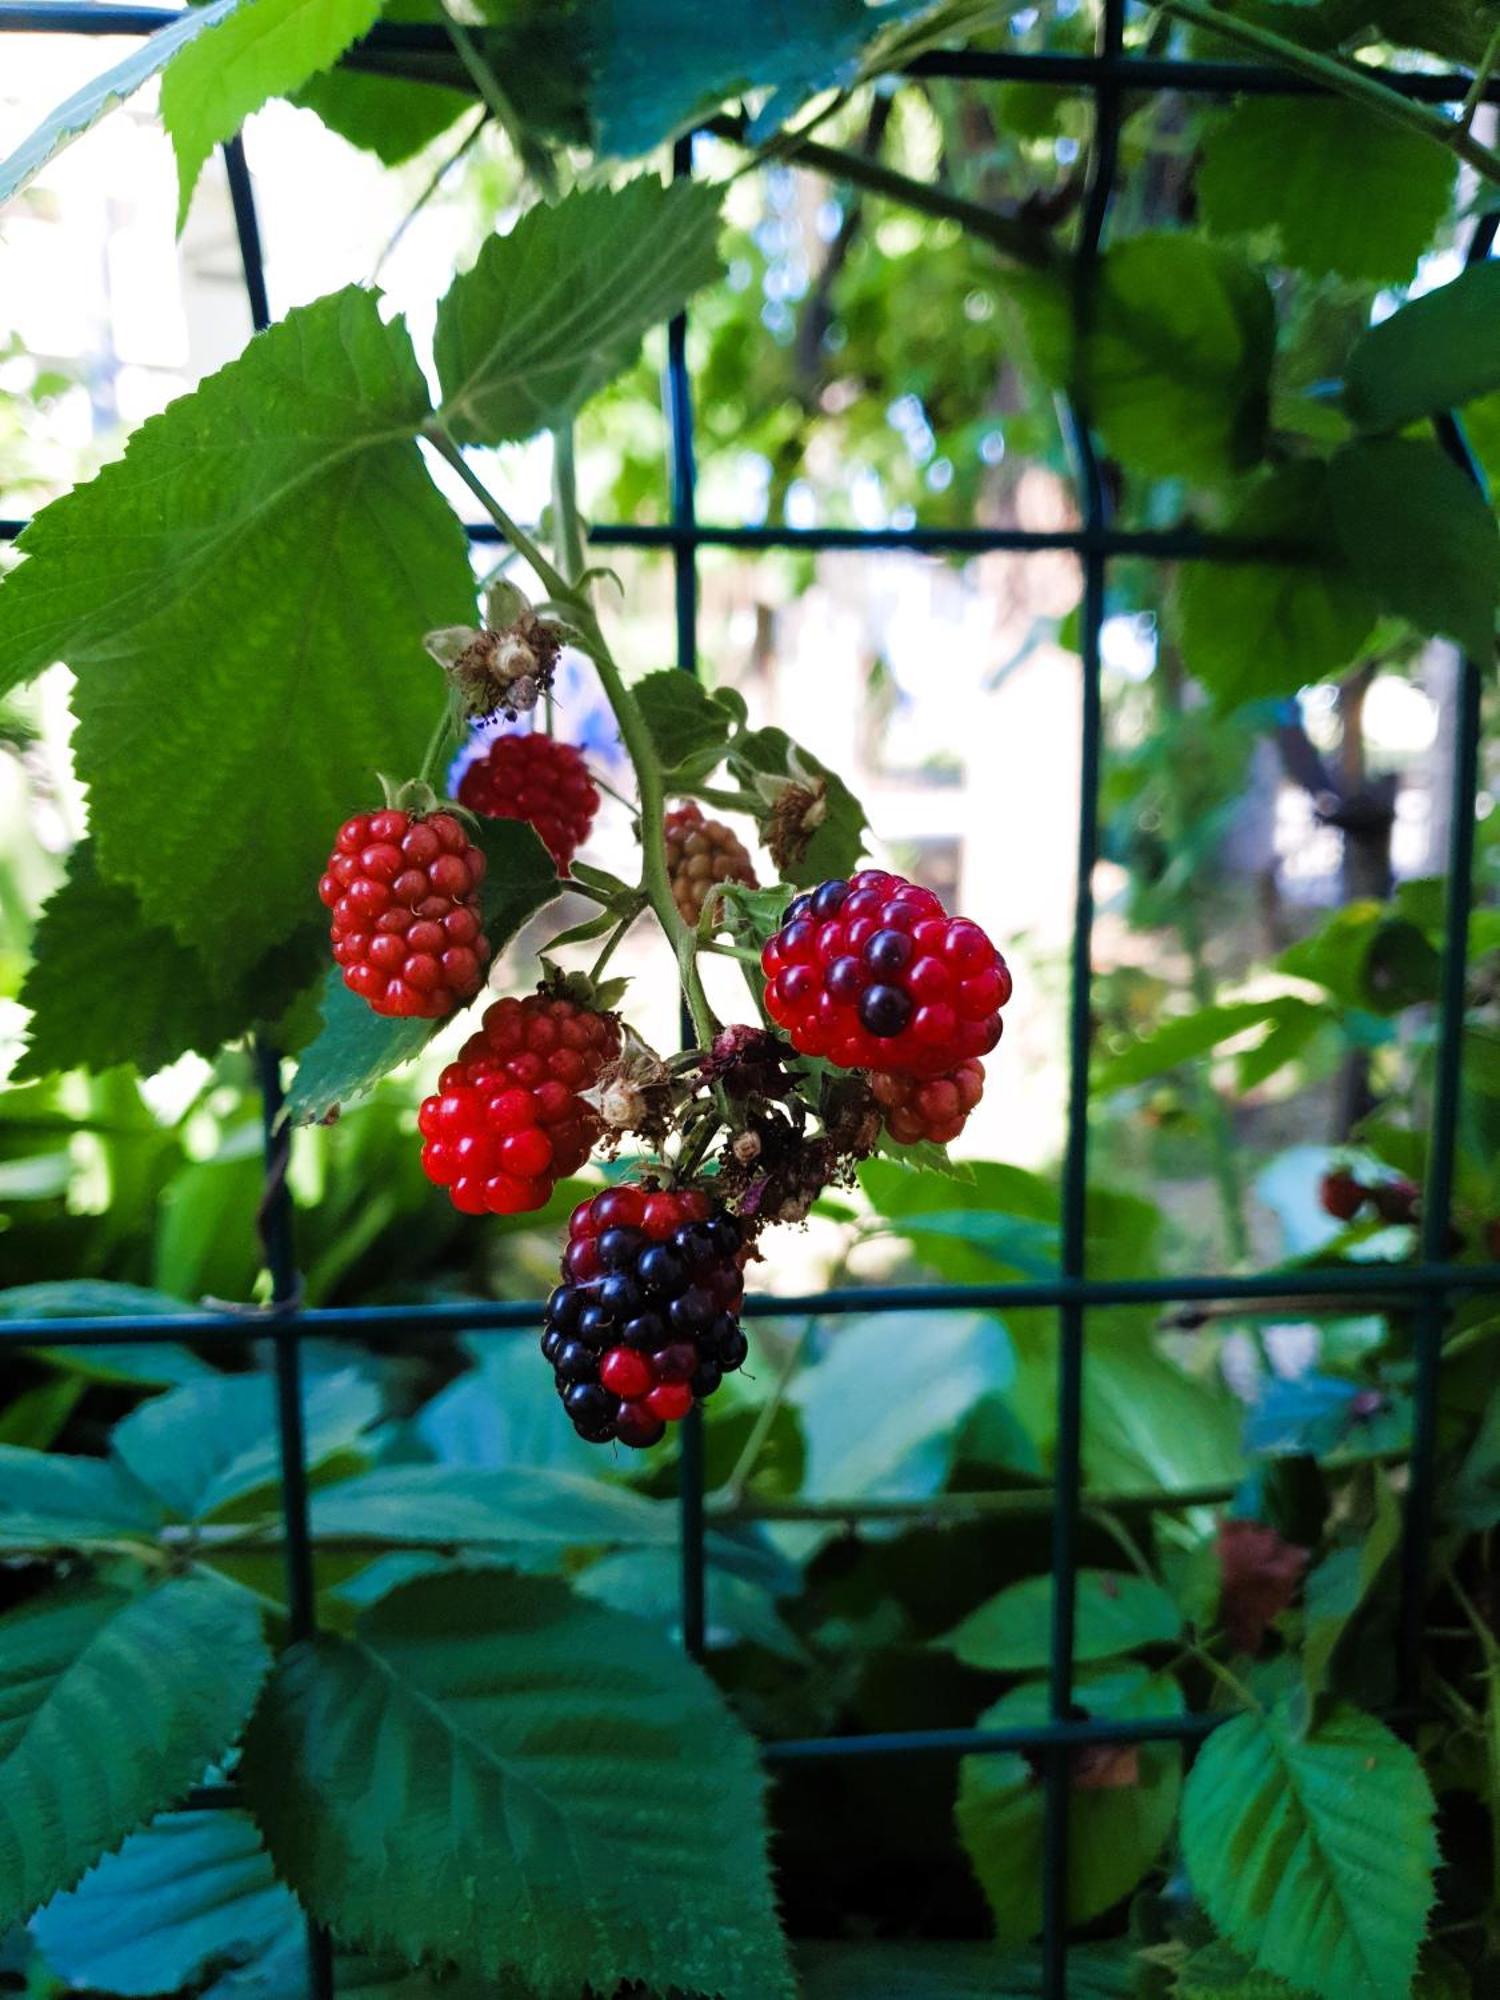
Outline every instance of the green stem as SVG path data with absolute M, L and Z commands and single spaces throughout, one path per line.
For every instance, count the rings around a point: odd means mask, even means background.
M 523 167 L 550 198 L 558 193 L 556 173 L 549 155 L 531 136 L 523 120 L 500 85 L 492 67 L 480 51 L 465 26 L 442 5 L 443 25 L 463 66 L 488 110 L 505 132 Z
M 1166 16 L 1202 28 L 1366 106 L 1387 121 L 1423 134 L 1449 149 L 1484 178 L 1500 183 L 1500 155 L 1476 140 L 1465 125 L 1407 99 L 1380 81 L 1378 72 L 1366 66 L 1348 63 L 1306 48 L 1255 22 L 1226 16 L 1202 0 L 1161 0 L 1159 11 Z
M 1500 59 L 1500 25 L 1497 24 L 1486 47 L 1460 111 L 1459 124 L 1466 133 L 1470 130 L 1475 116 L 1484 98 L 1486 87 Z
M 494 114 L 486 107 L 457 148 L 441 161 L 386 243 L 371 273 L 370 282 L 373 286 L 378 280 L 381 272 L 416 218 L 436 194 L 447 174 L 465 158 L 475 145 Z
M 766 810 L 765 803 L 752 793 L 704 786 L 692 786 L 673 792 L 673 796 L 689 797 L 722 810 L 740 813 L 759 818 Z
M 554 451 L 552 488 L 554 515 L 554 541 L 559 565 L 573 587 L 578 587 L 586 566 L 586 545 L 577 502 L 574 433 L 571 424 L 559 428 L 553 434 Z
M 814 1314 L 808 1318 L 783 1359 L 777 1378 L 757 1416 L 740 1454 L 723 1486 L 713 1495 L 710 1503 L 728 1511 L 736 1510 L 743 1503 L 749 1482 L 818 1321 Z
M 640 912 L 634 909 L 621 919 L 610 934 L 590 971 L 589 977 L 591 981 L 597 983 L 614 952 L 633 926 Z
M 454 732 L 454 702 L 451 693 L 444 703 L 438 723 L 427 746 L 419 772 L 419 782 L 430 785 L 441 760 L 441 754 L 444 744 Z
M 743 1499 L 733 1506 L 725 1506 L 720 1495 L 710 1496 L 709 1506 L 714 1515 L 741 1520 L 792 1521 L 828 1521 L 856 1525 L 863 1520 L 929 1521 L 934 1525 L 980 1517 L 1042 1518 L 1051 1514 L 1056 1500 L 1052 1487 L 961 1494 L 939 1494 L 925 1500 L 863 1500 L 835 1501 Z M 1174 1511 L 1226 1503 L 1239 1489 L 1239 1482 L 1230 1481 L 1174 1490 L 1153 1489 L 1081 1495 L 1080 1510 L 1092 1515 L 1126 1511 Z
M 707 1048 L 718 1028 L 703 988 L 694 932 L 684 924 L 672 896 L 663 827 L 665 803 L 662 776 L 646 723 L 609 650 L 588 597 L 572 586 L 509 515 L 470 467 L 438 415 L 424 427 L 424 435 L 465 484 L 504 535 L 532 567 L 553 599 L 571 610 L 577 621 L 579 646 L 591 657 L 634 770 L 638 792 L 643 863 L 642 888 L 674 951 L 683 995 L 701 1045 Z M 559 460 L 556 470 L 567 483 L 572 463 Z
M 795 135 L 785 135 L 767 149 L 838 181 L 842 181 L 934 218 L 951 222 L 1012 261 L 1027 268 L 1047 268 L 1055 261 L 1047 234 L 1037 224 L 1001 213 L 937 187 L 923 183 L 871 159 Z M 706 120 L 704 130 L 750 151 L 742 120 L 723 115 Z

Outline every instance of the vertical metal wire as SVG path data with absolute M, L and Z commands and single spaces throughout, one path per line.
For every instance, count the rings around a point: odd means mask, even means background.
M 1422 1202 L 1420 1253 L 1425 1265 L 1448 1264 L 1457 1133 L 1461 1107 L 1469 921 L 1472 897 L 1482 693 L 1481 663 L 1465 655 L 1460 662 L 1449 827 L 1444 938 L 1432 1112 Z M 1411 1467 L 1402 1546 L 1398 1694 L 1403 1704 L 1414 1703 L 1419 1693 L 1425 1605 L 1435 1501 L 1437 1428 L 1441 1351 L 1450 1311 L 1449 1295 L 1438 1289 L 1424 1296 L 1416 1316 Z M 1451 459 L 1483 492 L 1487 483 L 1456 419 L 1449 413 L 1436 419 L 1437 438 Z M 1471 237 L 1465 263 L 1473 265 L 1490 256 L 1500 215 L 1482 216 Z
M 664 399 L 668 428 L 670 495 L 675 611 L 676 667 L 694 676 L 698 675 L 695 461 L 691 383 L 688 370 L 686 314 L 678 314 L 669 323 Z M 681 1424 L 679 1468 L 680 1500 L 682 1635 L 684 1648 L 694 1659 L 703 1656 L 705 1617 L 704 1492 L 704 1441 L 701 1409 L 695 1406 Z M 690 134 L 675 142 L 672 155 L 673 179 L 687 179 L 692 173 L 692 142 Z M 690 1045 L 695 1031 L 684 1006 L 681 1022 L 683 1042 Z
M 1105 542 L 1109 513 L 1108 497 L 1091 436 L 1086 356 L 1098 255 L 1114 184 L 1119 134 L 1119 80 L 1115 65 L 1122 59 L 1124 0 L 1104 0 L 1097 50 L 1105 65 L 1095 97 L 1094 141 L 1074 274 L 1075 366 L 1062 422 L 1078 480 L 1085 541 L 1080 645 L 1081 715 L 1078 833 L 1070 995 L 1067 1130 L 1061 1189 L 1061 1270 L 1066 1278 L 1086 1275 L 1086 1232 L 1093 877 L 1098 845 L 1098 795 L 1101 743 L 1100 645 L 1107 584 Z M 1060 1311 L 1051 1561 L 1052 1599 L 1049 1669 L 1049 1717 L 1054 1724 L 1066 1721 L 1073 1711 L 1077 1523 L 1080 1487 L 1086 1314 L 1082 1304 L 1068 1303 Z M 1053 1746 L 1044 1755 L 1042 1988 L 1044 2000 L 1066 2000 L 1071 1753 L 1066 1746 Z
M 273 1326 L 274 1356 L 289 1626 L 293 1640 L 305 1639 L 316 1631 L 316 1593 L 310 1528 L 299 1327 L 295 1315 L 301 1292 L 295 1253 L 292 1200 L 287 1180 L 292 1133 L 281 1117 L 284 1102 L 279 1052 L 258 1039 L 253 1050 L 262 1107 L 265 1178 L 258 1219 L 264 1258 L 271 1280 L 273 1305 L 286 1313 Z M 223 149 L 252 325 L 258 333 L 271 323 L 262 249 L 251 181 L 241 139 L 237 135 Z M 335 2000 L 332 1942 L 328 1932 L 309 1918 L 307 1928 L 308 1990 L 312 2000 Z

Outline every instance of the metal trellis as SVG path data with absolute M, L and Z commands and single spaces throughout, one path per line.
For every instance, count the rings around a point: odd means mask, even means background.
M 1060 412 L 1078 486 L 1080 526 L 1051 532 L 980 528 L 803 529 L 700 523 L 696 512 L 692 399 L 685 317 L 669 325 L 664 397 L 670 449 L 670 515 L 667 525 L 596 524 L 596 545 L 669 549 L 674 569 L 677 666 L 697 672 L 697 554 L 700 549 L 1076 553 L 1084 575 L 1080 642 L 1083 703 L 1060 1273 L 1051 1281 L 851 1287 L 799 1297 L 755 1296 L 746 1305 L 751 1317 L 952 1308 L 1052 1307 L 1058 1310 L 1057 1441 L 1052 1508 L 1053 1613 L 1047 1720 L 1027 1728 L 915 1730 L 766 1743 L 769 1762 L 1028 1751 L 1040 1757 L 1045 1783 L 1043 1990 L 1047 2000 L 1066 1997 L 1069 1761 L 1080 1745 L 1200 1740 L 1222 1717 L 1209 1714 L 1097 1719 L 1074 1706 L 1074 1611 L 1087 1318 L 1090 1308 L 1126 1304 L 1350 1298 L 1414 1306 L 1417 1344 L 1413 1437 L 1402 1556 L 1401 1700 L 1415 1699 L 1435 1490 L 1437 1401 L 1442 1340 L 1453 1298 L 1500 1288 L 1500 1264 L 1457 1267 L 1449 1254 L 1480 734 L 1480 666 L 1465 658 L 1458 691 L 1435 1084 L 1419 1261 L 1411 1266 L 1102 1281 L 1088 1278 L 1086 1236 L 1092 889 L 1101 744 L 1100 643 L 1112 559 L 1232 560 L 1265 550 L 1191 529 L 1125 530 L 1114 526 L 1081 395 Z M 318 1629 L 303 1424 L 302 1343 L 315 1335 L 441 1339 L 456 1331 L 536 1331 L 540 1302 L 303 1309 L 296 1267 L 280 1062 L 274 1049 L 254 1050 L 265 1120 L 265 1182 L 258 1222 L 273 1300 L 260 1325 L 271 1340 L 276 1382 L 290 1631 L 300 1639 Z M 1085 325 L 1113 189 L 1120 126 L 1128 93 L 1317 95 L 1319 85 L 1270 66 L 1126 53 L 1126 0 L 1105 0 L 1093 55 L 959 52 L 923 55 L 907 74 L 995 82 L 1017 79 L 1093 96 L 1096 123 L 1075 270 L 1075 312 Z M 179 1314 L 13 1321 L 0 1325 L 0 1348 L 244 1338 L 244 1316 L 206 1310 Z M 680 1464 L 683 1646 L 696 1657 L 704 1648 L 705 1500 L 701 1418 L 683 1424 Z M 146 35 L 175 17 L 175 10 L 80 0 L 0 1 L 0 32 Z M 253 327 L 266 327 L 270 312 L 251 178 L 239 138 L 223 148 Z M 349 53 L 353 65 L 389 71 L 449 46 L 441 29 L 382 24 Z M 1462 103 L 1473 81 L 1468 75 L 1381 72 L 1381 80 L 1428 104 Z M 309 1991 L 318 2000 L 334 1995 L 331 1940 L 309 1925 Z M 1481 479 L 1457 422 L 1440 419 L 1438 440 L 1472 479 Z M 1490 255 L 1499 218 L 1492 212 L 1472 232 L 1470 262 Z M 200 1788 L 190 1802 L 206 1807 L 239 1803 L 234 1784 Z M 692 140 L 680 139 L 672 152 L 675 175 L 692 173 Z M 490 524 L 472 524 L 475 541 L 495 539 Z M 0 537 L 15 536 L 24 523 L 0 520 Z M 854 1501 L 849 1521 L 880 1512 Z M 1500 79 L 1489 80 L 1484 96 L 1500 102 Z

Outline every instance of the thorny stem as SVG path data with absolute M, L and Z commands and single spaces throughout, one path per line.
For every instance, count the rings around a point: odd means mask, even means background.
M 601 631 L 589 597 L 562 575 L 475 474 L 438 415 L 424 429 L 424 435 L 465 484 L 502 533 L 537 574 L 552 599 L 572 612 L 577 628 L 577 643 L 591 657 L 634 770 L 638 794 L 643 867 L 641 887 L 674 951 L 681 988 L 701 1045 L 709 1046 L 718 1028 L 703 987 L 694 932 L 684 924 L 672 896 L 663 828 L 664 796 L 660 767 L 640 708 L 627 688 Z M 559 481 L 571 488 L 571 457 L 565 455 L 555 465 Z M 570 492 L 561 504 L 576 510 L 576 499 Z
M 1363 104 L 1389 122 L 1414 130 L 1451 150 L 1483 178 L 1500 184 L 1500 155 L 1476 139 L 1463 120 L 1456 121 L 1404 98 L 1379 80 L 1378 71 L 1315 52 L 1249 20 L 1227 16 L 1202 0 L 1160 0 L 1160 14 L 1203 28 L 1236 45 L 1247 48 L 1327 88 Z

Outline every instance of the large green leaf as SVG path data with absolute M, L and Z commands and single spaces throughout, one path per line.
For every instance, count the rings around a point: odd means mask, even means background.
M 623 1546 L 674 1546 L 679 1532 L 674 1508 L 593 1477 L 535 1467 L 477 1470 L 458 1466 L 388 1465 L 324 1489 L 311 1497 L 315 1533 L 350 1541 L 399 1542 L 406 1538 L 448 1546 L 509 1550 L 519 1557 L 533 1550 L 549 1561 L 568 1548 Z
M 555 206 L 529 209 L 506 235 L 490 237 L 472 270 L 458 277 L 439 306 L 434 344 L 445 422 L 459 442 L 492 445 L 529 436 L 567 421 L 587 398 L 630 364 L 647 329 L 668 318 L 718 272 L 719 195 L 701 182 L 667 186 L 646 175 L 619 189 L 595 188 L 572 193 Z
M 150 1536 L 160 1521 L 160 1509 L 149 1494 L 127 1478 L 112 1461 L 69 1456 L 0 1445 L 0 1548 L 37 1551 L 72 1548 L 88 1543 Z
M 277 1882 L 255 1823 L 237 1810 L 167 1813 L 131 1835 L 117 1853 L 106 1855 L 75 1888 L 54 1898 L 32 1919 L 31 1930 L 53 1969 L 73 1984 L 124 1995 L 155 1995 L 193 1985 L 209 1972 L 256 1967 L 273 1948 L 289 1937 L 301 1943 L 300 1913 L 290 1892 Z
M 1014 1376 L 1014 1357 L 1001 1323 L 979 1314 L 955 1312 L 924 1314 L 891 1313 L 842 1321 L 832 1335 L 825 1357 L 795 1377 L 789 1396 L 801 1419 L 806 1448 L 803 1495 L 809 1499 L 922 1498 L 941 1488 L 953 1457 L 959 1420 L 987 1395 L 1005 1391 Z M 809 1545 L 817 1537 L 801 1530 L 788 1540 Z
M 76 674 L 78 772 L 90 788 L 91 825 L 100 874 L 135 888 L 145 922 L 165 925 L 200 953 L 218 985 L 230 986 L 301 918 L 317 916 L 314 886 L 340 820 L 371 801 L 375 770 L 404 774 L 417 769 L 441 690 L 420 645 L 425 630 L 472 618 L 473 582 L 462 531 L 426 473 L 412 435 L 428 412 L 427 390 L 402 324 L 382 324 L 375 294 L 350 289 L 292 313 L 219 373 L 140 428 L 117 463 L 40 513 L 20 541 L 27 558 L 0 586 L 0 654 L 13 681 L 63 658 Z
M 1158 1584 L 1131 1573 L 1081 1569 L 1076 1579 L 1074 1656 L 1081 1662 L 1104 1660 L 1149 1646 L 1171 1643 L 1183 1625 L 1179 1608 Z M 1051 1657 L 1052 1578 L 1036 1575 L 1006 1587 L 962 1621 L 938 1643 L 969 1667 L 996 1672 L 1024 1672 L 1046 1667 Z
M 452 1021 L 408 1020 L 378 1015 L 346 987 L 336 967 L 326 974 L 321 998 L 322 1028 L 302 1055 L 287 1095 L 287 1115 L 298 1123 L 318 1122 L 335 1108 L 368 1092 L 381 1078 L 416 1055 Z M 485 934 L 497 958 L 533 914 L 558 897 L 561 889 L 554 862 L 528 822 L 485 819 L 475 828 L 474 839 L 486 856 L 487 868 L 480 895 Z M 486 989 L 475 1005 L 491 998 Z
M 530 1339 L 500 1334 L 471 1342 L 474 1365 L 425 1404 L 415 1419 L 414 1430 L 423 1447 L 444 1466 L 486 1470 L 529 1466 L 597 1475 L 599 1449 L 584 1442 L 568 1423 L 559 1423 L 557 1397 L 551 1372 L 538 1364 L 535 1347 Z
M 1433 444 L 1414 439 L 1370 439 L 1342 449 L 1330 463 L 1329 490 L 1332 523 L 1351 567 L 1386 609 L 1406 618 L 1422 632 L 1443 634 L 1458 641 L 1473 658 L 1487 665 L 1493 657 L 1496 600 L 1500 587 L 1500 536 L 1494 514 L 1471 481 Z
M 494 1979 L 509 1974 L 537 1994 L 613 1989 L 622 1978 L 747 2000 L 789 1995 L 793 1984 L 776 1921 L 766 1858 L 763 1786 L 753 1746 L 703 1675 L 649 1625 L 579 1602 L 559 1582 L 487 1572 L 421 1581 L 390 1596 L 365 1616 L 353 1641 L 326 1638 L 294 1647 L 271 1682 L 247 1735 L 242 1774 L 279 1872 L 307 1906 L 354 1942 L 452 1962 Z
M 806 1943 L 798 1949 L 797 1960 L 806 2000 L 872 2000 L 876 1995 L 902 2000 L 1042 2000 L 1044 1989 L 1040 1957 L 998 1952 L 991 1946 L 968 1943 L 908 1943 L 893 1941 L 868 1944 Z M 1073 1945 L 1068 1958 L 1069 2000 L 1125 2000 L 1136 1993 L 1134 1954 L 1114 1946 Z
M 133 1315 L 163 1316 L 191 1310 L 185 1301 L 152 1288 L 105 1280 L 73 1279 L 40 1282 L 0 1290 L 0 1320 Z M 59 1347 L 39 1347 L 37 1351 L 53 1368 L 75 1376 L 145 1387 L 167 1387 L 211 1372 L 208 1365 L 188 1348 L 168 1341 L 142 1341 L 138 1343 L 89 1343 Z
M 274 1378 L 262 1374 L 214 1375 L 138 1406 L 113 1432 L 113 1449 L 124 1466 L 174 1513 L 186 1520 L 209 1520 L 253 1496 L 272 1510 L 281 1473 Z M 351 1369 L 311 1381 L 304 1393 L 305 1458 L 312 1469 L 349 1447 L 380 1412 L 379 1390 Z
M 1086 1483 L 1095 1491 L 1138 1491 L 1148 1488 L 1180 1489 L 1235 1481 L 1245 1468 L 1241 1439 L 1244 1409 L 1225 1388 L 1190 1374 L 1159 1351 L 1137 1321 L 1127 1315 L 1100 1317 L 1090 1330 L 1085 1373 L 1083 1457 Z
M 67 877 L 50 897 L 37 923 L 30 965 L 19 997 L 33 1015 L 27 1045 L 11 1075 L 17 1080 L 73 1069 L 100 1071 L 127 1062 L 150 1074 L 190 1050 L 211 1056 L 258 1021 L 274 1020 L 313 973 L 323 951 L 322 925 L 275 946 L 244 975 L 223 988 L 215 984 L 212 966 L 165 924 L 144 921 L 137 893 L 127 885 L 99 878 L 91 843 L 84 843 L 70 857 Z
M 1223 707 L 1294 692 L 1301 686 L 1354 663 L 1379 614 L 1376 594 L 1353 569 L 1331 536 L 1327 468 L 1311 461 L 1277 468 L 1254 485 L 1223 522 L 1224 533 L 1277 547 L 1274 558 L 1229 561 L 1195 560 L 1179 567 L 1174 595 L 1175 623 L 1186 664 Z
M 1223 1003 L 1198 1009 L 1186 1016 L 1168 1020 L 1118 1054 L 1106 1059 L 1095 1072 L 1094 1085 L 1101 1094 L 1137 1084 L 1210 1053 L 1217 1047 L 1255 1027 L 1275 1025 L 1312 1008 L 1312 1003 L 1290 996 L 1268 996 L 1261 999 Z
M 178 229 L 185 223 L 197 177 L 215 145 L 234 136 L 247 116 L 272 97 L 287 94 L 328 66 L 380 16 L 382 0 L 246 0 L 207 33 L 186 44 L 169 64 L 160 89 L 160 112 L 176 153 L 179 181 Z
M 1181 1782 L 1182 1751 L 1176 1744 L 1102 1747 L 1075 1760 L 1069 1819 L 1068 1919 L 1076 1925 L 1099 1915 L 1131 1892 L 1162 1852 L 1175 1820 Z M 1045 1792 L 1029 1760 L 1017 1754 L 991 1754 L 962 1760 L 956 1815 L 960 1837 L 989 1903 L 1000 1943 L 1017 1942 L 1036 1934 L 1041 1927 Z M 1076 1699 L 1090 1714 L 1111 1717 L 1176 1716 L 1184 1710 L 1181 1690 L 1171 1675 L 1125 1665 L 1110 1672 L 1080 1675 Z M 1046 1688 L 1035 1682 L 1011 1691 L 979 1717 L 979 1726 L 999 1729 L 1044 1724 L 1048 1717 Z
M 1380 1723 L 1348 1705 L 1335 1707 L 1315 1730 L 1301 1735 L 1286 1705 L 1237 1717 L 1215 1732 L 1199 1754 L 1184 1789 L 1181 1838 L 1191 1885 L 1219 1930 L 1260 1967 L 1328 2000 L 1407 2000 L 1431 1902 L 1436 1854 L 1432 1796 L 1416 1754 Z
M 736 716 L 732 706 L 716 698 L 696 677 L 670 667 L 650 673 L 633 685 L 632 692 L 659 762 L 667 771 L 690 763 L 710 771 L 729 739 Z
M 1208 134 L 1197 184 L 1204 222 L 1216 234 L 1272 233 L 1285 260 L 1299 269 L 1377 284 L 1406 283 L 1448 209 L 1457 165 L 1455 154 L 1428 137 L 1392 123 L 1349 98 L 1333 95 L 1325 98 L 1243 97 Z
M 1345 400 L 1351 417 L 1365 430 L 1394 430 L 1437 411 L 1460 406 L 1500 388 L 1500 347 L 1493 335 L 1500 308 L 1500 261 L 1485 261 L 1469 268 L 1448 284 L 1413 300 L 1367 332 L 1356 345 L 1348 363 Z
M 269 1665 L 258 1614 L 247 1599 L 210 1579 L 177 1577 L 141 1594 L 86 1581 L 40 1596 L 0 1620 L 0 1925 L 25 1917 L 57 1892 L 72 1887 L 84 1871 L 148 1817 L 170 1805 L 238 1735 Z
M 1071 292 L 1064 277 L 1047 271 L 1011 274 L 1000 289 L 1018 310 L 1032 362 L 1056 388 L 1082 390 L 1092 419 L 1112 454 L 1132 469 L 1150 475 L 1216 480 L 1255 464 L 1263 454 L 1275 329 L 1272 300 L 1264 278 L 1238 252 L 1185 234 L 1144 234 L 1120 244 L 1102 258 L 1089 338 L 1078 353 L 1073 336 Z
M 158 74 L 172 57 L 204 32 L 230 17 L 245 0 L 214 0 L 213 4 L 187 10 L 130 51 L 126 58 L 86 84 L 55 109 L 0 166 L 0 208 L 6 205 L 59 153 Z

